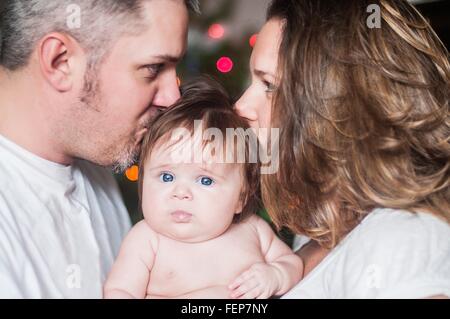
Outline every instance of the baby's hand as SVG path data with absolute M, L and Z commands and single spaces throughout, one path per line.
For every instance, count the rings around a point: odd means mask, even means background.
M 266 263 L 256 263 L 236 278 L 228 287 L 231 291 L 230 298 L 249 299 L 266 299 L 274 295 L 279 290 L 281 278 L 280 271 L 277 267 Z

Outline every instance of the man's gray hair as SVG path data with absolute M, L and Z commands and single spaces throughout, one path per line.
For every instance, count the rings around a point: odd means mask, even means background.
M 63 32 L 77 39 L 90 56 L 89 66 L 95 65 L 108 50 L 113 39 L 127 32 L 134 33 L 140 30 L 142 25 L 142 2 L 152 0 L 0 0 L 0 65 L 9 70 L 15 70 L 26 66 L 37 43 L 42 37 L 51 32 Z M 198 0 L 184 0 L 187 7 L 191 10 L 199 13 L 199 5 Z M 69 17 L 78 10 L 80 14 L 79 25 L 70 25 Z

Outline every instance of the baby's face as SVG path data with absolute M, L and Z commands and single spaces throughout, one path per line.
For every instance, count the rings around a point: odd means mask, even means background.
M 180 159 L 179 151 L 181 142 L 168 148 L 167 144 L 157 145 L 153 150 L 150 158 L 146 160 L 145 167 L 142 194 L 142 207 L 145 219 L 152 229 L 163 235 L 179 241 L 188 242 L 202 242 L 219 236 L 225 232 L 231 224 L 235 214 L 240 213 L 242 208 L 240 196 L 243 183 L 242 170 L 242 164 L 228 164 L 211 161 L 198 163 L 186 154 Z M 202 146 L 198 146 L 193 148 L 193 152 L 202 152 Z M 178 152 L 176 161 L 174 161 L 174 152 Z

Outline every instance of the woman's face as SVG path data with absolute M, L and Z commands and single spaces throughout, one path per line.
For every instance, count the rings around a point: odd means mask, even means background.
M 240 115 L 248 119 L 250 124 L 254 128 L 270 128 L 271 112 L 271 108 L 273 95 L 277 87 L 279 80 L 277 73 L 278 52 L 282 33 L 282 22 L 278 19 L 270 19 L 263 27 L 258 35 L 257 41 L 250 59 L 251 84 L 236 104 L 236 108 Z

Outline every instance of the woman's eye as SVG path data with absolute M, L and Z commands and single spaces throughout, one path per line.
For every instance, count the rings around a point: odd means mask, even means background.
M 265 92 L 270 93 L 274 92 L 275 90 L 276 92 L 277 87 L 273 84 L 269 82 L 264 80 L 263 83 L 266 89 L 265 88 Z
M 174 176 L 172 174 L 168 173 L 162 173 L 160 176 L 160 180 L 165 183 L 172 182 L 174 180 Z
M 214 182 L 211 178 L 207 177 L 201 177 L 200 180 L 199 180 L 202 185 L 206 186 L 210 186 L 215 183 Z

